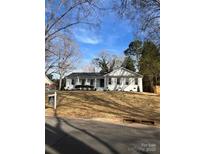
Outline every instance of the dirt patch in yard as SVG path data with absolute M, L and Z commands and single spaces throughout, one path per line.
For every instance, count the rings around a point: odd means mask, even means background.
M 55 111 L 48 105 L 46 105 L 46 116 L 54 116 L 73 118 L 96 119 L 106 119 L 109 121 L 124 121 L 124 119 L 131 119 L 134 121 L 145 121 L 154 122 L 154 126 L 155 125 L 159 126 L 160 122 L 160 97 L 157 95 L 146 93 L 141 93 L 119 92 L 108 92 L 86 91 L 63 91 L 57 93 L 57 110 Z M 48 99 L 46 97 L 46 104 L 48 103 Z

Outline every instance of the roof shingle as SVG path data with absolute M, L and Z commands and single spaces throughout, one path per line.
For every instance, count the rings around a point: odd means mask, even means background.
M 77 73 L 72 73 L 67 76 L 68 78 L 81 77 L 101 77 L 105 74 L 101 73 L 93 72 L 79 72 Z

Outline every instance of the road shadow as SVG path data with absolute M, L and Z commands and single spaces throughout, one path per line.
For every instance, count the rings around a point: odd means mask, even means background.
M 68 132 L 65 132 L 62 128 L 62 123 L 63 123 L 75 130 L 80 131 L 80 133 L 82 133 L 90 137 L 95 140 L 99 143 L 101 144 L 112 153 L 114 154 L 118 154 L 119 153 L 108 144 L 99 138 L 83 129 L 77 127 L 61 118 L 56 117 L 57 121 L 57 122 L 54 126 L 47 123 L 45 125 L 45 143 L 46 147 L 45 152 L 47 154 L 99 154 L 101 153 L 97 151 L 91 147 L 81 141 L 75 137 L 71 136 Z
M 125 126 L 127 127 L 100 122 L 72 119 L 61 118 L 57 117 L 46 118 L 45 133 L 45 142 L 46 146 L 45 153 L 48 154 L 130 154 L 159 154 L 160 146 L 160 134 L 159 129 L 151 127 L 136 127 L 136 128 Z

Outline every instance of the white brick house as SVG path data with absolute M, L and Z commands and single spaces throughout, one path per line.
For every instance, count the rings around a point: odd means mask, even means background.
M 114 90 L 121 91 L 126 91 L 143 92 L 143 88 L 142 81 L 143 76 L 135 72 L 129 70 L 122 67 L 115 69 L 111 72 L 106 74 L 90 72 L 86 72 L 72 73 L 66 77 L 66 84 L 65 89 L 69 90 L 76 89 L 74 88 L 78 85 L 86 85 L 93 86 L 94 89 L 99 90 L 103 90 L 116 91 Z

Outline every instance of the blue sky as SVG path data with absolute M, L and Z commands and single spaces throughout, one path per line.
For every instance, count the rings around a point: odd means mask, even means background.
M 102 22 L 100 27 L 101 28 L 96 30 L 92 30 L 86 27 L 86 28 L 81 25 L 82 26 L 77 26 L 74 30 L 75 41 L 76 41 L 80 49 L 82 57 L 81 58 L 80 63 L 78 66 L 77 70 L 81 70 L 82 66 L 86 66 L 93 58 L 97 56 L 100 51 L 104 50 L 108 51 L 112 54 L 118 55 L 119 56 L 123 56 L 123 52 L 128 46 L 130 42 L 134 39 L 133 37 L 132 26 L 126 21 L 118 18 L 115 14 L 111 13 L 104 15 L 102 19 L 101 17 Z

